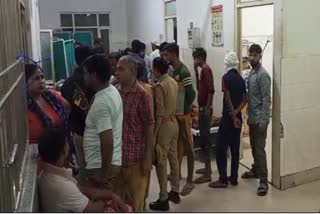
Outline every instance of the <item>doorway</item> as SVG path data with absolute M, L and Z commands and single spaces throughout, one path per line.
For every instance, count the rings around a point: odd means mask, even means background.
M 274 58 L 274 6 L 272 1 L 266 0 L 252 1 L 244 0 L 238 0 L 237 7 L 237 47 L 239 57 L 242 61 L 241 68 L 241 74 L 245 77 L 250 70 L 250 64 L 248 60 L 248 49 L 253 44 L 259 44 L 263 50 L 262 65 L 268 72 L 271 78 L 272 82 L 271 90 L 273 90 L 273 74 L 274 70 L 273 66 Z M 273 182 L 275 177 L 279 176 L 274 173 L 273 167 L 279 168 L 280 164 L 280 160 L 271 160 L 274 158 L 272 154 L 274 152 L 273 143 L 272 139 L 273 135 L 272 130 L 272 114 L 273 110 L 272 105 L 270 110 L 271 114 L 270 123 L 268 129 L 266 148 L 268 169 L 269 173 L 268 179 L 270 183 Z M 242 149 L 243 157 L 241 161 L 240 161 L 243 166 L 250 169 L 253 163 L 253 159 L 251 149 L 249 137 L 249 128 L 245 122 L 243 127 L 242 140 Z M 245 118 L 244 122 L 247 118 L 247 113 L 244 112 Z

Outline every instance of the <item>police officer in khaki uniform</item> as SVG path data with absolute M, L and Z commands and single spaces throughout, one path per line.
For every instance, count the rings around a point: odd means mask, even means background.
M 155 109 L 156 117 L 155 130 L 156 144 L 155 148 L 156 154 L 156 171 L 160 187 L 160 191 L 159 200 L 150 204 L 150 209 L 157 211 L 169 211 L 169 201 L 173 195 L 179 195 L 179 167 L 177 153 L 177 142 L 179 133 L 179 129 L 176 117 L 177 100 L 178 92 L 178 87 L 176 81 L 169 76 L 168 73 L 169 66 L 163 58 L 158 57 L 153 62 L 153 66 L 154 76 L 159 80 L 155 88 Z M 170 193 L 167 192 L 167 184 L 168 180 L 167 173 L 167 160 L 169 159 L 171 172 L 170 177 L 171 187 L 172 189 Z M 175 202 L 180 202 L 180 199 Z

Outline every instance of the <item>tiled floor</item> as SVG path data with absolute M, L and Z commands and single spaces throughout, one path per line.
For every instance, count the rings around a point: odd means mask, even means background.
M 265 197 L 260 197 L 256 196 L 256 189 L 258 184 L 258 180 L 245 181 L 241 179 L 238 187 L 229 187 L 228 189 L 220 190 L 211 189 L 207 187 L 207 184 L 197 186 L 189 196 L 182 198 L 181 204 L 177 205 L 170 203 L 171 208 L 170 212 L 251 212 L 298 212 L 319 212 L 320 208 L 320 181 L 301 186 L 285 191 L 280 191 L 272 187 L 270 189 L 269 194 Z M 155 174 L 155 170 L 153 170 L 148 202 L 157 200 L 159 191 L 158 182 Z M 217 179 L 218 175 L 215 162 L 213 163 L 214 171 L 213 178 Z M 183 166 L 183 175 L 186 175 L 186 164 L 184 161 Z M 196 169 L 202 167 L 202 163 L 196 162 Z M 240 174 L 246 169 L 240 165 Z M 184 186 L 185 179 L 183 179 L 180 186 Z

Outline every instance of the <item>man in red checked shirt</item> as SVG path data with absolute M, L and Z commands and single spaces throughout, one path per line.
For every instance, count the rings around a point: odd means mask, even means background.
M 143 212 L 145 199 L 146 190 L 148 182 L 148 177 L 152 167 L 154 143 L 154 115 L 152 107 L 152 101 L 146 90 L 139 83 L 137 79 L 137 63 L 132 56 L 124 56 L 119 61 L 117 65 L 116 77 L 120 84 L 119 90 L 123 100 L 124 112 L 122 145 L 123 155 L 122 166 L 119 178 L 120 178 L 115 187 L 115 192 L 118 193 L 121 198 L 133 206 L 135 212 Z

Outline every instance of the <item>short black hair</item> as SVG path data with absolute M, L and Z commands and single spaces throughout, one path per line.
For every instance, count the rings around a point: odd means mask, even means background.
M 135 54 L 132 55 L 132 56 L 136 65 L 137 71 L 137 79 L 140 80 L 141 80 L 142 77 L 143 79 L 145 68 L 144 60 L 142 58 Z
M 132 51 L 135 53 L 138 53 L 140 50 L 141 42 L 138 40 L 133 40 L 131 44 Z
M 109 81 L 111 76 L 111 65 L 109 59 L 107 59 L 106 55 L 102 54 L 97 54 L 90 57 L 83 63 L 83 67 L 85 67 L 89 73 L 93 73 L 96 72 L 97 76 L 98 77 L 100 81 L 105 82 Z
M 50 129 L 45 129 L 42 136 L 40 137 L 38 145 L 38 150 L 41 157 L 45 162 L 52 163 L 56 162 L 64 151 L 65 144 L 67 143 L 66 138 L 67 140 L 67 136 L 64 128 L 48 128 Z
M 153 62 L 153 68 L 158 70 L 162 75 L 168 73 L 169 65 L 163 58 L 159 57 L 158 57 L 154 59 Z
M 119 61 L 122 56 L 123 55 L 118 52 L 112 52 L 114 53 L 110 53 L 108 57 L 110 61 L 112 59 L 113 59 L 117 61 Z
M 142 42 L 140 42 L 140 50 L 146 50 L 146 44 Z
M 93 55 L 93 50 L 88 46 L 81 45 L 75 49 L 75 57 L 77 65 L 80 66 L 89 56 Z
M 179 56 L 179 45 L 175 43 L 169 43 L 164 47 L 163 51 L 167 51 L 171 53 L 176 54 L 176 56 Z
M 257 44 L 252 44 L 254 45 L 251 45 L 249 49 L 249 53 L 253 53 L 254 52 L 260 54 L 262 54 L 262 50 L 261 46 Z
M 24 69 L 25 67 L 25 78 L 27 82 L 31 77 L 32 76 L 35 74 L 38 69 L 40 69 L 43 73 L 43 70 L 39 65 L 35 64 L 25 64 Z
M 205 61 L 206 61 L 207 57 L 207 53 L 205 49 L 203 48 L 196 48 L 194 52 L 193 53 L 193 58 L 200 58 Z
M 124 51 L 124 55 L 128 55 L 131 51 L 132 53 L 132 49 L 130 48 L 126 48 Z
M 103 42 L 101 38 L 97 38 L 95 39 L 94 40 L 94 45 L 101 44 L 103 44 Z
M 161 53 L 164 49 L 164 48 L 168 43 L 169 42 L 164 42 L 160 44 L 159 49 Z

